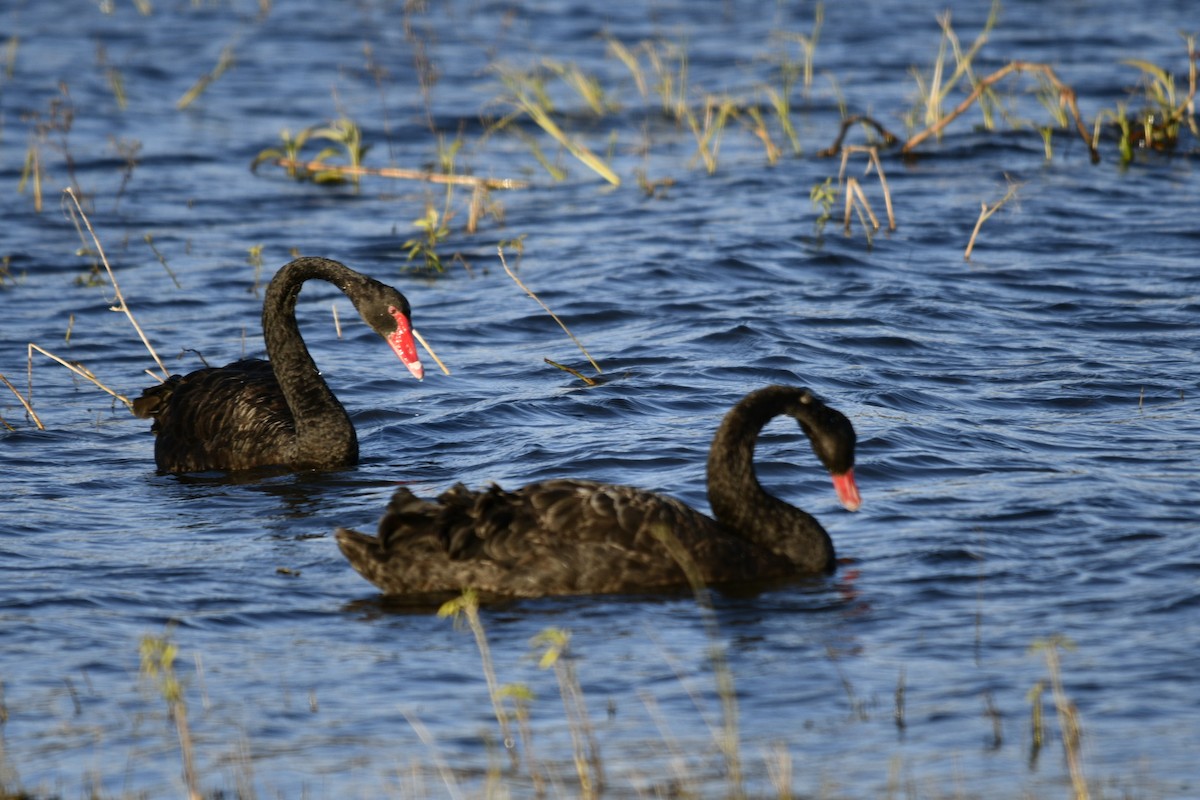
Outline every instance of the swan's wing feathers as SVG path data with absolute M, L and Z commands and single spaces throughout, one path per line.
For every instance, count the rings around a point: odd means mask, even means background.
M 156 434 L 156 452 L 167 459 L 173 471 L 190 471 L 225 467 L 251 458 L 263 463 L 285 463 L 295 439 L 294 423 L 268 362 L 252 359 L 236 362 L 221 368 L 202 369 L 184 376 L 173 376 L 164 383 L 146 390 L 134 403 L 134 414 L 154 418 L 152 432 Z

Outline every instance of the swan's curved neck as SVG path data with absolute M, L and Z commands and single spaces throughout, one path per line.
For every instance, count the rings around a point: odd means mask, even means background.
M 295 314 L 297 301 L 303 284 L 310 279 L 325 280 L 351 296 L 359 276 L 337 262 L 319 258 L 298 258 L 279 271 L 268 286 L 264 300 L 262 320 L 267 353 L 279 386 L 293 417 L 297 442 L 297 461 L 303 461 L 306 454 L 314 454 L 323 462 L 334 460 L 352 462 L 357 459 L 357 438 L 349 417 L 322 377 L 302 338 Z
M 829 570 L 833 564 L 832 544 L 827 533 L 812 515 L 767 493 L 758 481 L 754 466 L 755 445 L 764 426 L 774 417 L 786 414 L 798 420 L 805 431 L 810 429 L 807 406 L 798 400 L 804 390 L 791 387 L 773 386 L 753 392 L 726 414 L 714 438 L 707 463 L 708 497 L 715 519 L 728 529 L 777 553 L 809 571 Z

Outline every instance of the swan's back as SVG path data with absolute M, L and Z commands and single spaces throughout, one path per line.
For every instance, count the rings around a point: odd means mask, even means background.
M 357 571 L 390 595 L 415 595 L 476 589 L 486 594 L 529 597 L 556 594 L 622 593 L 689 584 L 689 578 L 679 563 L 684 560 L 704 583 L 720 583 L 788 574 L 790 566 L 758 546 L 730 534 L 710 518 L 669 497 L 631 487 L 560 478 L 509 491 L 496 486 L 476 492 L 458 484 L 433 501 L 419 499 L 405 488 L 397 490 L 380 524 L 377 538 L 344 529 L 338 531 L 339 546 Z
M 297 442 L 295 425 L 269 361 L 246 359 L 218 368 L 201 369 L 183 376 L 175 375 L 162 384 L 145 390 L 134 402 L 133 411 L 137 416 L 155 419 L 151 431 L 156 435 L 155 459 L 159 469 L 166 472 L 184 472 L 246 469 L 260 466 L 293 464 Z

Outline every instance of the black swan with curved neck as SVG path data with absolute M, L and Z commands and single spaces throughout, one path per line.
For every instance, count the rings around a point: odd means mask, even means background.
M 413 375 L 421 380 L 424 372 L 413 341 L 409 302 L 396 290 L 328 258 L 301 257 L 278 270 L 266 290 L 261 320 L 269 361 L 248 358 L 223 367 L 201 369 L 184 376 L 174 375 L 161 385 L 147 389 L 133 404 L 134 415 L 154 419 L 156 465 L 160 471 L 174 473 L 214 470 L 239 470 L 265 466 L 279 466 L 295 469 L 328 469 L 352 466 L 358 462 L 358 441 L 350 418 L 320 374 L 303 341 L 294 312 L 302 285 L 312 279 L 330 282 L 350 298 L 365 322 L 384 338 Z
M 833 572 L 836 563 L 831 538 L 813 516 L 767 493 L 758 482 L 752 461 L 759 432 L 770 419 L 784 414 L 796 420 L 809 439 L 815 454 L 831 475 L 839 500 L 852 512 L 862 504 L 853 475 L 856 435 L 849 420 L 803 387 L 771 386 L 750 393 L 727 413 L 712 443 L 707 468 L 708 496 L 715 520 L 672 498 L 632 487 L 556 478 L 509 492 L 495 485 L 477 492 L 458 484 L 432 501 L 419 499 L 404 487 L 396 491 L 374 537 L 342 528 L 336 534 L 340 549 L 359 573 L 389 596 L 417 596 L 474 589 L 490 596 L 529 597 L 556 594 L 623 593 L 685 585 L 694 577 L 708 585 Z

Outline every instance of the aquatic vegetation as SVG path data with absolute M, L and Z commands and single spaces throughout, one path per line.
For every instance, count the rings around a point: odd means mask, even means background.
M 985 202 L 981 202 L 981 211 L 964 253 L 964 260 L 969 261 L 978 235 L 984 222 L 1003 207 L 1008 202 L 1015 197 L 1021 185 L 1013 181 L 1009 178 L 1006 192 L 1001 198 L 990 205 Z
M 318 126 L 309 126 L 293 136 L 288 128 L 284 128 L 281 132 L 282 147 L 262 149 L 250 164 L 251 171 L 257 171 L 258 165 L 269 161 L 277 163 L 285 168 L 289 177 L 299 181 L 312 179 L 313 173 L 304 162 L 301 151 Z M 321 155 L 332 155 L 337 151 L 331 147 L 323 151 L 313 160 L 321 161 Z
M 964 78 L 976 89 L 979 85 L 972 68 L 973 60 L 986 42 L 991 31 L 997 22 L 1000 9 L 1000 0 L 993 0 L 988 17 L 982 29 L 968 49 L 963 51 L 960 41 L 951 24 L 951 13 L 946 11 L 936 17 L 942 33 L 934 63 L 929 74 L 925 75 L 914 69 L 912 74 L 917 86 L 916 100 L 907 117 L 910 129 L 922 125 L 929 127 L 935 126 L 945 118 L 944 104 L 949 95 Z M 993 110 L 999 106 L 995 94 L 985 86 L 980 101 L 985 127 L 990 130 L 994 128 Z M 952 50 L 955 62 L 954 68 L 949 77 L 945 76 L 947 46 Z
M 620 179 L 612 169 L 576 138 L 567 134 L 555 120 L 553 116 L 554 105 L 546 91 L 544 78 L 538 70 L 524 72 L 511 68 L 499 67 L 498 72 L 509 93 L 502 100 L 527 117 L 579 161 L 611 184 L 620 185 Z M 585 93 L 592 95 L 594 103 L 597 90 L 592 83 L 581 78 L 575 81 L 576 88 L 582 88 Z M 495 124 L 495 130 L 503 129 L 515 120 L 512 114 Z M 562 68 L 562 74 L 579 75 L 577 70 Z M 552 172 L 558 179 L 562 177 L 562 172 Z
M 174 668 L 174 662 L 178 654 L 178 647 L 171 641 L 169 628 L 162 636 L 143 636 L 139 648 L 141 663 L 141 674 L 157 683 L 160 692 L 167 705 L 178 734 L 185 782 L 189 797 L 198 800 L 202 797 L 195 765 L 194 749 L 187 714 L 188 708 L 181 685 Z
M 200 77 L 193 86 L 180 97 L 176 104 L 177 110 L 184 110 L 197 100 L 207 89 L 216 80 L 230 67 L 234 64 L 235 59 L 232 45 L 227 45 L 222 51 L 214 68 Z
M 1086 800 L 1090 795 L 1084 771 L 1081 746 L 1082 730 L 1077 707 L 1069 699 L 1063 687 L 1059 649 L 1069 650 L 1074 648 L 1073 643 L 1064 636 L 1058 635 L 1049 638 L 1036 640 L 1030 648 L 1031 652 L 1041 652 L 1045 658 L 1064 751 L 1075 799 Z M 1035 747 L 1031 751 L 1031 761 L 1036 760 L 1037 750 L 1044 739 L 1040 707 L 1041 690 L 1039 685 L 1036 692 L 1031 692 L 1031 698 L 1034 704 Z
M 983 78 L 976 80 L 974 90 L 952 111 L 942 116 L 934 123 L 909 138 L 901 148 L 901 153 L 908 154 L 929 137 L 938 134 L 950 123 L 983 97 L 994 84 L 1014 74 L 1027 73 L 1036 73 L 1056 88 L 1059 94 L 1059 103 L 1069 110 L 1076 126 L 1077 131 L 1091 153 L 1092 163 L 1098 163 L 1100 156 L 1081 119 L 1074 90 L 1060 81 L 1050 65 L 1019 61 L 1012 61 Z
M 43 207 L 43 185 L 46 180 L 43 149 L 49 147 L 57 150 L 61 155 L 68 173 L 70 184 L 78 196 L 84 196 L 76 178 L 75 163 L 68 142 L 68 137 L 74 123 L 75 111 L 67 85 L 64 81 L 58 85 L 59 94 L 49 101 L 47 113 L 31 112 L 23 118 L 31 124 L 30 137 L 17 189 L 18 193 L 24 193 L 28 185 L 31 190 L 35 211 L 40 213 Z
M 448 218 L 431 205 L 427 205 L 424 216 L 413 221 L 412 225 L 420 231 L 422 235 L 404 242 L 403 247 L 408 250 L 407 263 L 411 263 L 419 256 L 425 269 L 434 272 L 444 272 L 444 266 L 436 248 L 449 236 Z
M 1181 127 L 1186 123 L 1194 137 L 1200 137 L 1200 127 L 1197 123 L 1194 107 L 1197 85 L 1198 60 L 1195 35 L 1186 35 L 1189 89 L 1185 96 L 1179 96 L 1174 75 L 1166 69 L 1142 59 L 1127 59 L 1121 62 L 1142 72 L 1142 108 L 1134 115 L 1127 114 L 1127 104 L 1119 104 L 1115 111 L 1102 112 L 1097 121 L 1097 130 L 1101 118 L 1111 119 L 1120 129 L 1119 146 L 1123 163 L 1128 163 L 1135 149 L 1173 150 L 1177 144 Z

